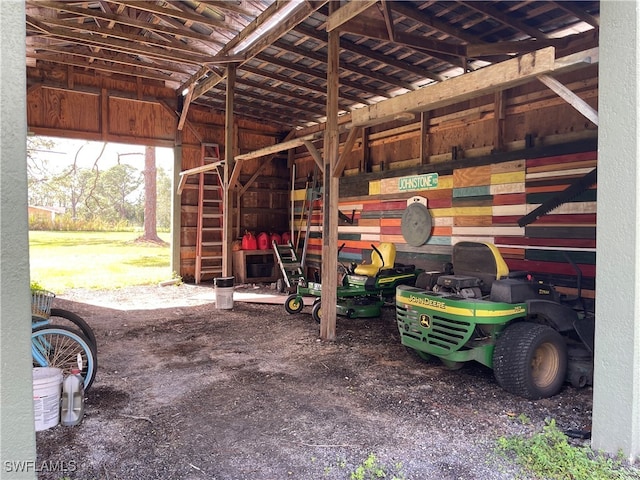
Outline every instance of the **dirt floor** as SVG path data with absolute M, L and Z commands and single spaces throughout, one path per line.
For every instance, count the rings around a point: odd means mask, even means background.
M 89 322 L 97 335 L 99 369 L 94 385 L 87 391 L 84 422 L 76 427 L 54 427 L 36 434 L 40 479 L 162 479 L 281 480 L 347 479 L 372 456 L 388 479 L 514 479 L 518 468 L 493 452 L 498 437 L 538 432 L 548 419 L 555 419 L 561 429 L 583 430 L 591 425 L 592 389 L 566 386 L 558 396 L 531 402 L 504 392 L 497 385 L 490 370 L 476 364 L 452 372 L 436 362 L 426 362 L 400 344 L 392 306 L 385 309 L 381 318 L 352 320 L 338 317 L 336 342 L 319 341 L 319 325 L 312 320 L 309 306 L 295 316 L 284 312 L 282 296 L 275 304 L 253 303 L 257 293 L 276 294 L 270 289 L 238 288 L 233 310 L 216 309 L 213 286 L 138 287 L 106 292 L 72 291 L 56 298 L 54 306 L 76 312 Z

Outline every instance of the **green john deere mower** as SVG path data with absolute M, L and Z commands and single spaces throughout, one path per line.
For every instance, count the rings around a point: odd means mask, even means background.
M 594 314 L 585 308 L 580 293 L 580 270 L 572 263 L 577 272 L 578 295 L 572 298 L 559 294 L 553 286 L 536 281 L 524 272 L 510 272 L 497 248 L 490 243 L 465 242 L 454 244 L 452 262 L 443 272 L 421 273 L 414 286 L 399 286 L 396 290 L 396 318 L 402 344 L 416 351 L 422 358 L 437 357 L 449 368 L 456 369 L 471 361 L 478 362 L 492 369 L 497 382 L 504 390 L 529 399 L 538 399 L 556 395 L 566 381 L 579 388 L 593 383 Z
M 392 243 L 384 242 L 376 246 L 372 244 L 371 262 L 366 264 L 352 264 L 348 267 L 342 266 L 341 272 L 342 280 L 337 288 L 337 297 L 336 314 L 349 318 L 368 318 L 380 316 L 382 307 L 386 304 L 393 306 L 394 296 L 398 285 L 414 285 L 418 275 L 424 271 L 414 266 L 396 263 L 396 246 Z M 312 309 L 312 318 L 319 323 L 322 315 L 322 284 L 315 282 L 308 282 L 301 273 L 296 279 L 297 283 L 296 292 L 288 296 L 284 305 L 286 311 L 291 314 L 299 313 L 304 307 L 303 296 L 316 296 Z

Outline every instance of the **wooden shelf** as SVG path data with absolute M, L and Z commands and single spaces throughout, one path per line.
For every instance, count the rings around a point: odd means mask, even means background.
M 241 250 L 233 252 L 233 272 L 236 283 L 268 283 L 275 282 L 279 276 L 279 270 L 276 264 L 275 253 L 271 250 Z

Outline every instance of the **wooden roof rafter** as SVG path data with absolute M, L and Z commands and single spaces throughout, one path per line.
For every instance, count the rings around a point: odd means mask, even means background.
M 227 64 L 234 64 L 241 82 L 235 97 L 238 113 L 273 122 L 284 130 L 324 121 L 319 113 L 326 101 L 326 60 L 329 14 L 328 1 L 301 1 L 295 11 L 272 31 L 264 32 L 251 44 L 240 44 L 265 24 L 273 13 L 292 3 L 286 0 L 260 0 L 243 3 L 220 1 L 176 0 L 169 2 L 128 0 L 95 0 L 87 3 L 74 0 L 26 0 L 28 74 L 37 82 L 60 85 L 59 78 L 72 78 L 67 87 L 72 88 L 89 79 L 85 74 L 112 78 L 141 85 L 159 85 L 172 89 L 178 95 L 193 83 L 192 103 L 211 108 L 224 109 L 217 97 L 224 88 Z M 343 0 L 340 4 L 343 13 L 335 31 L 340 31 L 339 82 L 339 109 L 346 112 L 390 98 L 404 92 L 434 86 L 446 79 L 551 45 L 565 54 L 598 45 L 599 5 L 598 0 L 533 2 L 511 2 L 507 0 L 435 2 L 431 0 L 377 1 Z M 366 19 L 374 21 L 366 32 L 355 29 Z M 257 99 L 255 92 L 266 93 Z

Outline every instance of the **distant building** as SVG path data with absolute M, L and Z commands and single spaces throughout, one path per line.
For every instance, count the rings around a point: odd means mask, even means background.
M 43 220 L 49 220 L 54 221 L 57 215 L 63 215 L 67 210 L 63 207 L 34 206 L 29 205 L 28 208 L 28 214 L 29 218 L 35 218 Z

